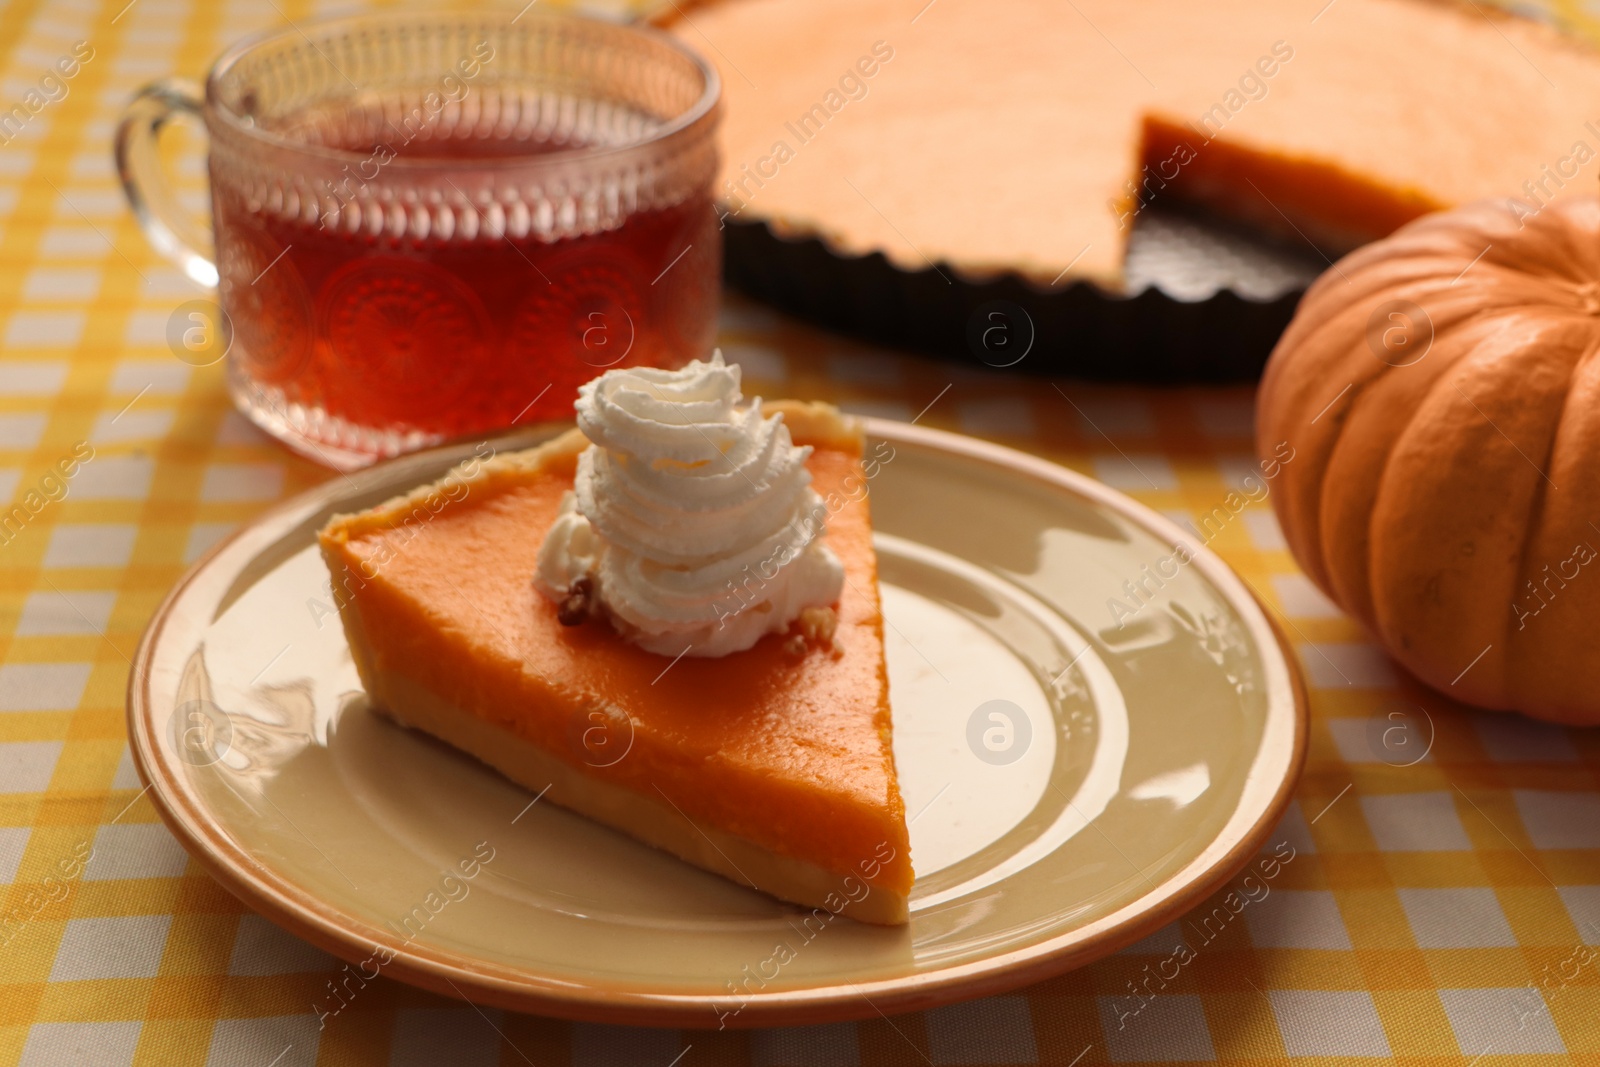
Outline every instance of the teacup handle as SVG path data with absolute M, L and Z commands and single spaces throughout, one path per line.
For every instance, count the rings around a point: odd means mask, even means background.
M 177 115 L 202 116 L 203 92 L 198 85 L 188 79 L 168 78 L 142 88 L 124 111 L 115 136 L 115 155 L 120 181 L 140 227 L 152 246 L 198 284 L 214 289 L 220 280 L 214 259 L 203 249 L 210 243 L 183 210 L 171 192 L 161 168 L 157 142 L 161 129 Z

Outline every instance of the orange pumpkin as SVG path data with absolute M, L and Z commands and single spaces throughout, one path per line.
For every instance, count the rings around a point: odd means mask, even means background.
M 1294 454 L 1275 481 L 1271 498 L 1288 543 L 1301 566 L 1322 590 L 1375 633 L 1394 658 L 1425 682 L 1461 701 L 1571 723 L 1600 723 L 1600 356 L 1600 197 L 1573 195 L 1538 209 L 1514 202 L 1487 202 L 1425 217 L 1343 259 L 1311 287 L 1269 361 L 1258 396 L 1257 448 L 1269 457 L 1287 441 Z

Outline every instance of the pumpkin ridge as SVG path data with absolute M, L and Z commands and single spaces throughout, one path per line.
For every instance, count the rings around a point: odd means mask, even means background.
M 1376 527 L 1382 515 L 1378 504 L 1391 477 L 1397 454 L 1406 435 L 1416 424 L 1413 416 L 1398 426 L 1388 440 L 1387 447 L 1377 474 L 1376 484 L 1366 522 L 1365 565 L 1366 602 L 1370 609 L 1370 617 L 1360 620 L 1372 631 L 1382 637 L 1382 627 L 1378 608 L 1381 591 L 1375 582 L 1376 562 L 1374 557 L 1382 532 Z M 1446 382 L 1453 382 L 1457 367 L 1464 357 L 1456 356 L 1431 385 L 1412 398 L 1412 413 L 1422 410 L 1437 391 L 1443 388 Z M 1480 312 L 1475 310 L 1451 322 L 1447 332 L 1458 331 L 1474 322 Z M 1385 366 L 1373 378 L 1378 380 L 1389 374 L 1411 368 Z M 1433 344 L 1439 345 L 1440 332 L 1435 328 Z
M 1600 331 L 1591 331 L 1588 341 L 1569 367 L 1562 411 L 1552 432 L 1541 470 L 1542 476 L 1536 487 L 1537 494 L 1530 510 L 1530 520 L 1524 531 L 1524 539 L 1516 564 L 1516 581 L 1512 584 L 1514 593 L 1532 580 L 1529 557 L 1531 547 L 1545 530 L 1548 518 L 1546 506 L 1550 499 L 1549 489 L 1554 484 L 1548 473 L 1554 469 L 1555 451 L 1560 439 L 1560 428 L 1565 416 L 1566 404 L 1574 395 L 1574 382 L 1600 351 Z M 1509 609 L 1504 617 L 1505 669 L 1509 684 L 1513 672 L 1519 672 L 1523 662 L 1520 643 L 1515 643 L 1511 626 L 1513 614 Z
M 1484 393 L 1475 394 L 1464 387 L 1464 380 L 1476 368 L 1494 370 L 1511 363 L 1503 354 L 1497 359 L 1478 358 L 1480 352 L 1475 348 L 1457 353 L 1432 386 L 1419 396 L 1416 407 L 1419 411 L 1447 387 L 1455 389 L 1491 433 L 1505 440 L 1521 460 L 1536 471 L 1531 494 L 1524 506 L 1530 519 L 1518 528 L 1514 560 L 1516 577 L 1509 587 L 1513 594 L 1526 569 L 1530 550 L 1543 526 L 1544 507 L 1548 498 L 1549 470 L 1558 435 L 1553 429 L 1539 463 L 1486 412 L 1479 403 Z M 1472 687 L 1476 694 L 1493 693 L 1495 697 L 1474 696 L 1474 702 L 1502 705 L 1507 701 L 1504 695 L 1512 690 L 1511 673 L 1512 663 L 1509 623 L 1502 615 L 1502 623 L 1491 631 L 1496 638 L 1489 646 L 1499 651 L 1474 668 L 1478 684 Z M 1400 452 L 1403 439 L 1416 423 L 1409 419 L 1404 428 L 1391 439 L 1384 461 L 1384 471 L 1388 471 Z M 1452 323 L 1453 330 L 1484 320 L 1486 315 L 1476 312 Z M 1369 539 L 1368 580 L 1372 584 L 1376 571 L 1370 555 L 1379 542 L 1376 536 Z M 1483 670 L 1499 664 L 1499 678 L 1492 683 L 1481 682 Z M 1406 663 L 1407 667 L 1439 688 L 1446 683 L 1427 677 L 1426 669 Z M 1567 389 L 1582 358 L 1575 355 L 1567 365 Z M 1391 638 L 1380 630 L 1380 635 L 1387 643 Z M 1506 374 L 1515 373 L 1513 366 Z
M 1458 351 L 1456 343 L 1493 316 L 1476 304 L 1462 314 L 1433 323 L 1433 346 L 1427 358 L 1436 358 L 1430 383 L 1412 387 L 1403 380 L 1396 387 L 1408 403 L 1408 415 L 1387 434 L 1366 519 L 1362 592 L 1367 614 L 1351 611 L 1392 650 L 1398 644 L 1402 650 L 1394 656 L 1406 662 L 1404 651 L 1410 647 L 1398 634 L 1392 635 L 1385 628 L 1396 625 L 1388 591 L 1378 580 L 1377 551 L 1390 538 L 1387 529 L 1379 524 L 1390 520 L 1382 503 L 1389 493 L 1404 493 L 1404 486 L 1394 486 L 1396 461 L 1414 446 L 1411 434 L 1425 432 L 1418 428 L 1418 414 L 1437 405 L 1442 408 L 1454 403 L 1445 397 L 1452 388 L 1471 405 L 1477 405 L 1461 386 L 1462 377 L 1472 360 L 1471 351 Z M 1439 281 L 1412 291 L 1411 296 L 1420 307 L 1443 298 L 1451 287 Z M 1396 366 L 1379 363 L 1372 380 L 1377 382 L 1394 375 L 1412 373 L 1414 365 Z M 1331 485 L 1332 492 L 1337 495 L 1341 486 Z
M 1367 518 L 1367 534 L 1365 542 L 1365 578 L 1367 601 L 1371 608 L 1371 617 L 1361 620 L 1389 649 L 1392 656 L 1414 670 L 1407 661 L 1409 646 L 1402 636 L 1387 633 L 1382 617 L 1385 612 L 1380 606 L 1381 595 L 1384 591 L 1377 580 L 1378 567 L 1376 557 L 1384 532 L 1378 525 L 1389 517 L 1379 505 L 1389 487 L 1398 455 L 1407 436 L 1417 425 L 1414 418 L 1407 418 L 1388 439 Z M 1413 412 L 1422 411 L 1447 384 L 1456 388 L 1458 358 L 1438 375 L 1433 384 L 1414 397 Z
M 1316 586 L 1338 603 L 1331 576 L 1334 569 L 1322 520 L 1330 511 L 1326 495 L 1333 486 L 1327 474 L 1343 444 L 1351 415 L 1358 409 L 1368 388 L 1393 369 L 1374 359 L 1357 361 L 1360 368 L 1351 373 L 1348 396 L 1330 399 L 1329 404 L 1337 403 L 1338 410 L 1329 412 L 1330 432 L 1320 451 L 1321 462 L 1311 477 L 1317 497 L 1313 515 L 1304 532 L 1314 557 L 1307 569 Z M 1335 275 L 1330 270 L 1318 280 L 1341 299 L 1317 318 L 1297 314 L 1296 319 L 1279 343 L 1277 349 L 1319 348 L 1335 354 L 1335 360 L 1360 348 L 1340 342 L 1342 328 L 1339 319 L 1386 287 L 1348 283 L 1355 293 L 1334 287 Z M 1261 384 L 1262 398 L 1279 391 L 1280 368 L 1288 367 L 1285 360 L 1272 359 Z M 1364 257 L 1366 248 L 1340 259 L 1341 266 Z M 1302 300 L 1302 308 L 1311 303 L 1312 289 Z M 1280 374 L 1293 380 L 1288 369 Z M 1329 375 L 1331 381 L 1343 375 Z M 1356 278 L 1366 280 L 1358 272 Z
M 1551 432 L 1549 444 L 1539 471 L 1541 477 L 1535 484 L 1534 497 L 1529 503 L 1529 521 L 1524 524 L 1515 564 L 1515 579 L 1512 584 L 1513 597 L 1527 577 L 1531 548 L 1545 528 L 1547 493 L 1550 483 L 1548 472 L 1559 435 L 1559 417 L 1557 427 Z M 1501 662 L 1502 688 L 1507 691 L 1515 688 L 1513 676 L 1520 664 L 1515 654 L 1508 610 L 1502 616 L 1501 641 L 1504 652 L 1499 658 Z M 1569 390 L 1573 374 L 1580 361 L 1575 360 L 1567 375 Z
M 1323 520 L 1329 509 L 1324 495 L 1330 488 L 1327 471 L 1338 451 L 1346 430 L 1350 413 L 1355 410 L 1368 383 L 1382 373 L 1373 370 L 1368 377 L 1355 376 L 1350 384 L 1348 396 L 1335 398 L 1328 403 L 1340 406 L 1330 417 L 1331 429 L 1326 443 L 1319 451 L 1320 464 L 1310 477 L 1315 481 L 1316 503 L 1304 529 L 1300 531 L 1314 557 L 1306 568 L 1314 583 L 1332 600 L 1339 601 L 1331 580 L 1332 568 L 1328 555 L 1328 540 L 1323 527 Z M 1328 331 L 1330 323 L 1340 312 L 1335 310 L 1326 320 L 1311 325 L 1300 340 L 1300 344 L 1313 345 Z M 1263 392 L 1276 385 L 1263 382 Z M 1293 543 L 1286 530 L 1286 539 Z
M 1338 416 L 1329 441 L 1323 452 L 1321 468 L 1319 472 L 1314 527 L 1314 545 L 1320 574 L 1317 583 L 1331 600 L 1339 601 L 1332 578 L 1332 562 L 1328 557 L 1329 539 L 1324 528 L 1324 520 L 1331 510 L 1327 496 L 1337 488 L 1326 475 L 1343 441 L 1349 418 L 1371 378 L 1351 382 L 1350 394 Z M 1370 543 L 1370 527 L 1367 534 Z
M 1336 508 L 1330 504 L 1330 498 L 1339 492 L 1338 479 L 1327 476 L 1343 443 L 1352 418 L 1368 390 L 1395 374 L 1407 371 L 1410 367 L 1389 365 L 1375 359 L 1372 365 L 1352 380 L 1349 396 L 1343 401 L 1325 452 L 1317 492 L 1314 550 L 1320 573 L 1311 575 L 1316 583 L 1327 595 L 1376 633 L 1380 630 L 1377 612 L 1378 590 L 1374 587 L 1372 577 L 1377 514 L 1375 507 L 1367 514 L 1365 537 L 1365 587 L 1360 605 L 1343 603 L 1349 598 L 1338 596 L 1333 578 L 1336 562 L 1329 557 L 1330 542 L 1325 523 Z M 1475 323 L 1485 311 L 1480 307 L 1476 307 L 1449 321 L 1444 327 L 1434 326 L 1433 344 L 1448 353 L 1449 345 L 1440 346 L 1441 341 Z M 1398 444 L 1411 423 L 1409 419 L 1390 436 L 1388 449 L 1376 473 L 1373 505 L 1380 498 Z M 1414 302 L 1425 308 L 1429 297 L 1443 294 L 1437 284 L 1427 285 L 1419 278 Z M 1419 408 L 1440 384 L 1436 383 L 1414 400 L 1413 408 Z M 1359 344 L 1342 346 L 1341 351 L 1358 353 L 1365 344 L 1364 338 Z M 1451 357 L 1451 367 L 1439 372 L 1440 381 L 1445 380 L 1460 357 Z M 1313 331 L 1301 344 L 1310 344 L 1319 331 Z M 1438 254 L 1430 249 L 1430 257 Z M 1318 326 L 1328 326 L 1326 320 Z

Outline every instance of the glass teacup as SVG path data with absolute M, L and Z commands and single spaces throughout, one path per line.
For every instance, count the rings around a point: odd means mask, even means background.
M 131 103 L 117 134 L 117 158 L 125 189 L 148 238 L 196 281 L 218 288 L 230 390 L 244 413 L 297 450 L 342 469 L 449 437 L 570 413 L 576 386 L 614 364 L 677 365 L 708 352 L 714 338 L 721 259 L 720 235 L 712 202 L 720 87 L 714 70 L 670 37 L 653 30 L 526 8 L 520 16 L 380 14 L 303 24 L 242 42 L 216 60 L 203 90 L 175 78 L 146 88 Z M 199 115 L 207 127 L 215 260 L 160 180 L 155 137 L 176 112 Z

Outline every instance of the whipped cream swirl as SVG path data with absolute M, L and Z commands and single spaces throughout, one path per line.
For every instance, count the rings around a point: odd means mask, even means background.
M 781 415 L 762 417 L 760 398 L 741 408 L 740 367 L 724 363 L 719 350 L 710 362 L 696 361 L 676 372 L 644 367 L 613 369 L 579 388 L 578 426 L 592 444 L 579 455 L 574 491 L 568 493 L 540 551 L 534 585 L 548 598 L 561 603 L 583 578 L 614 626 L 637 645 L 663 655 L 719 656 L 749 648 L 766 633 L 785 631 L 805 607 L 831 605 L 841 594 L 845 571 L 822 539 L 826 511 L 805 465 L 812 448 L 795 446 Z

